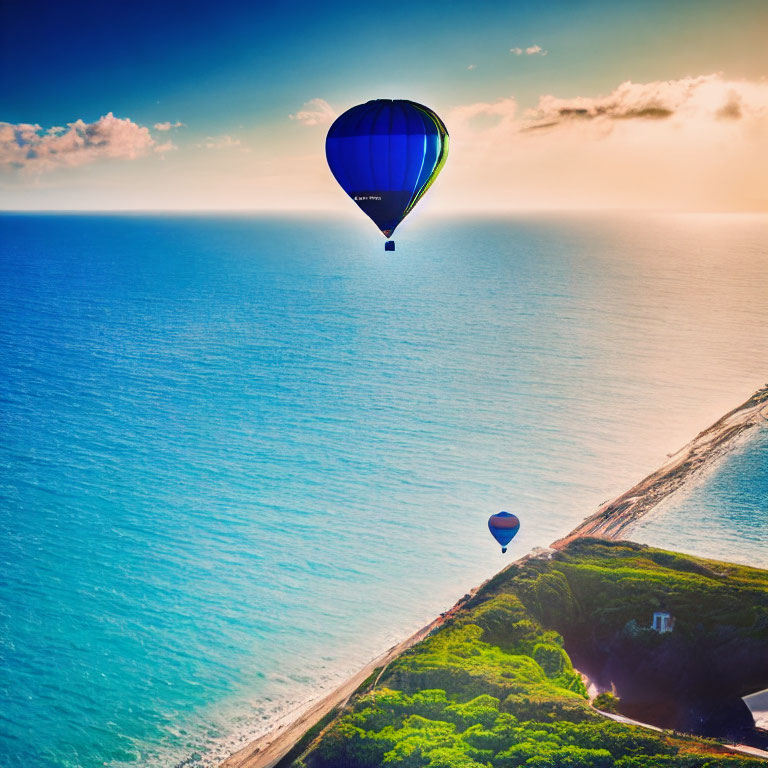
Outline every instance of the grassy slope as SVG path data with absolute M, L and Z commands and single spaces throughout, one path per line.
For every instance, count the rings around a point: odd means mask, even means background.
M 588 626 L 600 632 L 643 618 L 655 604 L 683 617 L 694 614 L 701 627 L 729 627 L 738 635 L 764 642 L 768 625 L 768 573 L 753 569 L 709 562 L 629 544 L 579 540 L 550 560 L 535 559 L 513 566 L 490 581 L 453 620 L 394 661 L 373 691 L 359 695 L 294 764 L 308 768 L 372 768 L 380 766 L 463 768 L 526 766 L 530 768 L 627 768 L 743 766 L 759 764 L 753 759 L 726 755 L 715 743 L 654 732 L 604 719 L 590 707 L 581 678 L 573 669 L 558 629 L 568 631 Z
M 582 667 L 605 682 L 613 680 L 635 708 L 627 713 L 652 722 L 654 712 L 662 712 L 662 722 L 688 731 L 701 721 L 706 732 L 717 733 L 747 714 L 739 698 L 768 685 L 768 572 L 725 563 L 714 562 L 622 542 L 577 540 L 549 563 L 530 562 L 505 588 L 512 586 L 539 622 L 562 633 L 570 652 Z M 674 633 L 662 636 L 649 628 L 655 610 L 669 611 L 675 618 Z

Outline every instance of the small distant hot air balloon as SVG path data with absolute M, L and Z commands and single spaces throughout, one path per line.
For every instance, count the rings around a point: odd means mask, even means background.
M 430 187 L 445 163 L 448 151 L 448 132 L 442 120 L 429 107 L 407 100 L 378 99 L 353 107 L 338 117 L 329 130 L 326 140 L 326 154 L 329 167 L 341 187 L 388 238 Z M 394 250 L 394 242 L 386 242 L 385 250 Z
M 502 553 L 506 552 L 508 543 L 514 538 L 518 531 L 520 526 L 520 522 L 517 516 L 504 510 L 496 514 L 491 515 L 488 521 L 488 526 L 490 531 L 493 536 L 502 547 Z

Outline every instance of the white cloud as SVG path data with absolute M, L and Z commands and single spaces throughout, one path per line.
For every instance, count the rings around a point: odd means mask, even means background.
M 471 64 L 466 68 L 469 70 L 473 70 L 477 68 L 477 65 L 475 64 Z
M 730 81 L 717 74 L 677 80 L 642 83 L 623 83 L 607 95 L 563 99 L 545 94 L 533 109 L 519 111 L 513 98 L 458 106 L 446 112 L 445 117 L 451 136 L 452 147 L 442 187 L 447 206 L 485 208 L 527 208 L 610 207 L 688 210 L 768 210 L 768 81 Z
M 40 125 L 0 123 L 0 167 L 42 171 L 60 167 L 74 167 L 108 158 L 134 159 L 144 154 L 155 145 L 148 128 L 137 124 L 129 119 L 116 118 L 111 112 L 92 123 L 86 123 L 81 119 L 68 124 L 66 128 L 57 126 L 45 131 Z
M 768 84 L 743 81 L 724 81 L 721 75 L 713 74 L 692 78 L 644 83 L 624 82 L 606 96 L 561 99 L 551 95 L 542 96 L 537 106 L 526 112 L 526 118 L 532 122 L 532 127 L 550 127 L 568 121 L 603 121 L 635 119 L 648 120 L 663 120 L 675 117 L 679 119 L 704 119 L 737 120 L 749 114 L 765 114 L 768 110 Z
M 517 104 L 515 98 L 504 98 L 490 103 L 480 102 L 454 107 L 449 113 L 449 127 L 452 143 L 460 142 L 465 135 L 471 136 L 473 141 L 479 139 L 484 141 L 491 140 L 500 135 L 508 135 L 520 129 L 516 120 Z
M 519 122 L 516 118 L 517 112 L 517 101 L 513 98 L 504 98 L 491 103 L 479 102 L 455 107 L 449 111 L 446 117 L 451 139 L 450 163 L 455 155 L 464 155 L 492 153 L 494 146 L 508 142 L 509 138 L 519 131 Z
M 197 146 L 202 146 L 207 149 L 215 150 L 238 149 L 242 151 L 249 151 L 249 149 L 243 146 L 241 140 L 228 135 L 220 135 L 218 136 L 211 136 L 207 137 L 205 143 Z
M 546 56 L 549 52 L 536 44 L 533 45 L 528 47 L 524 49 L 520 47 L 512 47 L 509 52 L 517 56 L 528 55 L 539 55 Z
M 320 98 L 315 98 L 306 102 L 296 114 L 289 115 L 291 120 L 295 120 L 307 126 L 324 125 L 331 123 L 337 115 L 335 111 L 328 102 Z
M 174 123 L 167 121 L 163 122 L 159 122 L 154 125 L 154 128 L 159 131 L 168 131 L 176 128 L 185 127 L 184 123 L 178 121 Z

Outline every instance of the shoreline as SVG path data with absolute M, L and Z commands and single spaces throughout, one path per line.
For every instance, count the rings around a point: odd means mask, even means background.
M 663 500 L 677 490 L 713 461 L 727 453 L 736 439 L 759 424 L 768 423 L 768 384 L 754 393 L 750 398 L 705 429 L 679 450 L 670 456 L 667 462 L 624 493 L 600 506 L 597 511 L 585 519 L 566 536 L 554 542 L 551 546 L 557 550 L 580 537 L 595 537 L 613 540 L 623 538 L 623 532 L 648 513 Z
M 305 710 L 295 719 L 278 726 L 250 742 L 219 764 L 219 768 L 272 768 L 288 753 L 307 731 L 336 709 L 343 707 L 365 681 L 378 671 L 377 679 L 389 664 L 406 650 L 422 640 L 455 614 L 480 588 L 475 588 L 469 592 L 452 607 L 405 639 L 371 661 L 337 687 L 325 695 Z
M 560 549 L 575 539 L 589 536 L 614 540 L 622 538 L 625 530 L 649 512 L 664 499 L 680 488 L 693 476 L 714 460 L 728 452 L 735 439 L 759 424 L 768 423 L 768 383 L 740 405 L 717 420 L 675 453 L 662 466 L 616 498 L 607 502 L 564 537 L 551 544 L 551 548 Z M 422 640 L 460 609 L 491 579 L 471 590 L 448 610 L 413 634 L 373 660 L 339 686 L 310 706 L 292 721 L 279 725 L 246 745 L 219 764 L 219 768 L 274 768 L 291 750 L 308 730 L 315 726 L 335 710 L 344 706 L 362 684 L 379 669 L 379 676 L 385 667 L 406 650 Z M 546 552 L 544 548 L 537 549 L 509 563 L 499 573 Z

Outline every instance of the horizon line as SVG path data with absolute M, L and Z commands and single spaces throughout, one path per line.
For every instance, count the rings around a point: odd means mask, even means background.
M 768 216 L 768 210 L 725 210 L 645 208 L 631 207 L 537 207 L 521 208 L 472 208 L 466 209 L 452 208 L 439 211 L 420 211 L 418 216 L 427 218 L 453 216 L 534 214 L 568 213 L 596 214 L 679 215 L 750 216 Z M 333 208 L 194 208 L 127 208 L 0 208 L 0 214 L 190 214 L 223 214 L 256 215 L 260 214 L 277 215 L 332 215 L 346 218 L 349 212 Z

